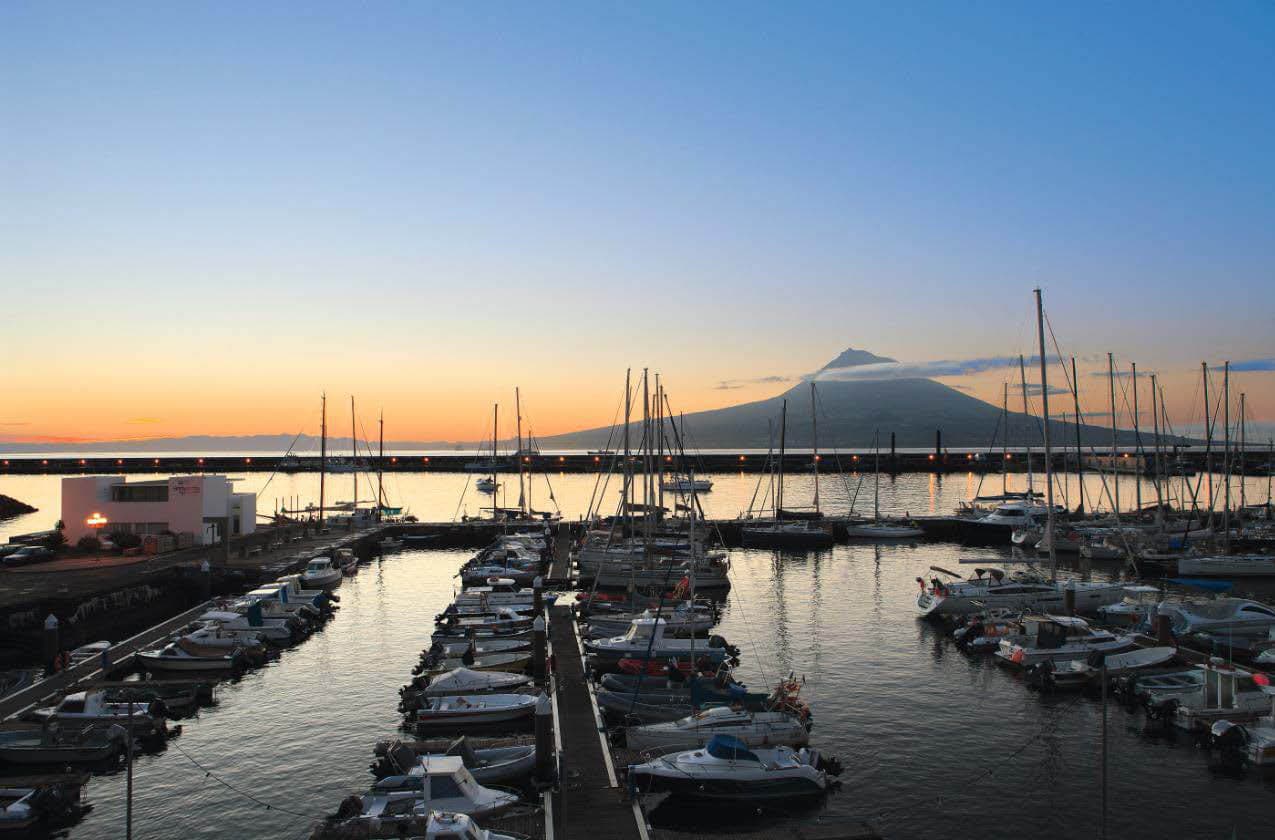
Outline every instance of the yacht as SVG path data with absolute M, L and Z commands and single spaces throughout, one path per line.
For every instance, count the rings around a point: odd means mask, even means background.
M 1251 577 L 1268 577 L 1275 576 L 1275 556 L 1267 555 L 1239 555 L 1205 556 L 1184 555 L 1178 558 L 1178 574 L 1185 576 Z
M 1221 598 L 1205 602 L 1164 602 L 1158 606 L 1158 615 L 1169 615 L 1173 631 L 1178 637 L 1197 632 L 1260 632 L 1275 626 L 1275 608 L 1255 601 L 1237 598 Z
M 1049 511 L 1047 506 L 1033 501 L 1017 500 L 1000 503 L 989 512 L 975 518 L 959 519 L 961 536 L 965 542 L 987 544 L 1010 544 L 1015 530 L 1041 531 L 1045 526 Z
M 752 749 L 733 736 L 714 735 L 705 748 L 675 753 L 628 767 L 628 781 L 631 791 L 643 793 L 669 793 L 675 798 L 703 801 L 751 801 L 774 799 L 790 800 L 821 795 L 829 789 L 829 776 L 840 772 L 840 766 L 822 759 L 817 751 L 807 748 L 796 750 L 784 746 Z
M 809 722 L 799 715 L 784 711 L 750 711 L 723 706 L 715 706 L 673 722 L 628 727 L 625 733 L 625 745 L 628 749 L 640 751 L 664 751 L 702 747 L 714 736 L 720 734 L 730 735 L 749 747 L 770 747 L 779 745 L 797 747 L 807 745 L 809 738 Z
M 781 521 L 761 522 L 743 525 L 741 529 L 741 536 L 744 547 L 779 549 L 814 549 L 831 547 L 834 543 L 833 533 L 815 520 Z
M 1118 602 L 1124 593 L 1121 585 L 1078 581 L 1051 582 L 1033 573 L 1019 571 L 1007 577 L 1002 570 L 975 568 L 975 576 L 963 581 L 942 582 L 936 577 L 929 582 L 917 577 L 920 588 L 916 603 L 919 615 L 926 618 L 947 615 L 965 615 L 1000 609 L 1045 611 L 1062 609 L 1065 604 L 1065 591 L 1072 590 L 1075 596 L 1075 610 L 1092 614 L 1102 606 Z M 931 566 L 934 571 L 955 576 L 950 572 Z

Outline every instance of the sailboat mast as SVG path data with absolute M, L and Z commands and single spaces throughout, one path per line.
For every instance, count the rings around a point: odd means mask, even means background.
M 1117 419 L 1114 382 L 1114 355 L 1109 351 L 1108 355 L 1109 371 L 1109 384 L 1111 423 L 1111 444 L 1110 455 L 1112 468 L 1113 488 L 1113 499 L 1114 513 L 1118 516 L 1120 509 L 1119 478 L 1118 452 L 1117 445 Z
M 497 512 L 495 509 L 499 507 L 498 498 L 497 494 L 499 489 L 497 482 L 497 460 L 498 456 L 497 451 L 498 429 L 498 403 L 493 404 L 493 439 L 491 463 L 491 473 L 493 504 L 493 519 L 497 518 Z
M 1223 395 L 1224 417 L 1224 455 L 1223 459 L 1224 471 L 1223 477 L 1224 487 L 1223 535 L 1224 553 L 1230 554 L 1230 541 L 1231 475 L 1231 450 L 1229 398 L 1229 360 L 1224 362 Z
M 643 518 L 644 530 L 647 540 L 647 550 L 649 553 L 649 542 L 651 535 L 651 511 L 654 501 L 654 494 L 651 485 L 651 455 L 652 451 L 650 405 L 649 369 L 643 368 L 643 418 L 644 456 L 643 465 L 644 469 Z
M 1003 383 L 1003 418 L 1002 441 L 1002 497 L 1007 493 L 1008 453 L 1009 420 L 1008 405 L 1008 380 Z
M 1135 436 L 1135 455 L 1138 460 L 1135 466 L 1135 495 L 1138 514 L 1140 517 L 1142 510 L 1141 482 L 1144 471 L 1143 467 L 1144 463 L 1143 450 L 1140 434 L 1139 407 L 1139 399 L 1136 362 L 1131 362 L 1131 378 L 1133 394 L 1133 421 Z
M 626 532 L 625 537 L 631 536 L 632 529 L 631 512 L 632 476 L 630 430 L 631 416 L 631 368 L 626 368 L 625 392 L 624 445 L 624 485 L 622 497 L 622 503 Z
M 1151 374 L 1152 413 L 1153 417 L 1153 484 L 1156 492 L 1157 504 L 1156 522 L 1161 521 L 1163 514 L 1163 497 L 1161 486 L 1160 430 L 1158 408 L 1158 391 L 1157 374 Z
M 1025 373 L 1025 359 L 1020 353 L 1020 378 L 1024 418 L 1028 420 L 1031 416 L 1028 403 L 1028 394 Z M 1031 444 L 1030 435 L 1026 442 L 1027 489 L 1029 501 L 1033 497 L 1034 491 Z
M 879 428 L 874 433 L 874 523 L 879 522 L 879 475 L 880 445 Z
M 782 521 L 783 511 L 784 480 L 784 463 L 786 447 L 786 420 L 787 400 L 784 398 L 781 415 L 780 448 L 778 466 L 778 482 L 775 500 L 777 521 Z
M 1210 406 L 1208 390 L 1208 369 L 1207 362 L 1202 362 L 1203 393 L 1206 434 L 1205 469 L 1207 479 L 1207 492 L 1209 516 L 1209 523 L 1212 521 L 1214 502 L 1214 492 L 1212 476 L 1212 427 L 1210 419 Z
M 1075 424 L 1076 454 L 1077 460 L 1076 464 L 1079 489 L 1079 511 L 1083 514 L 1085 507 L 1085 490 L 1082 457 L 1081 430 L 1080 426 L 1081 414 L 1078 399 L 1078 381 L 1076 369 L 1076 359 L 1072 355 L 1071 360 L 1073 406 L 1075 415 Z
M 812 449 L 812 465 L 814 472 L 814 507 L 816 512 L 820 510 L 819 489 L 819 458 L 817 432 L 816 383 L 812 380 L 810 384 L 811 394 Z
M 353 480 L 353 491 L 351 517 L 351 528 L 353 528 L 353 519 L 358 507 L 358 480 L 356 434 L 355 408 L 353 395 L 352 394 L 350 399 L 351 413 L 351 468 Z
M 384 429 L 383 408 L 378 416 L 378 452 L 377 475 L 377 520 L 381 518 L 382 512 L 384 505 L 383 480 L 384 448 Z
M 658 504 L 662 511 L 664 505 L 664 419 L 663 392 L 659 373 L 656 374 L 655 417 L 657 456 L 656 460 L 658 495 Z
M 525 519 L 527 513 L 525 500 L 524 481 L 524 472 L 523 468 L 524 460 L 521 427 L 520 388 L 516 386 L 515 390 L 516 406 L 516 428 L 517 450 L 516 455 L 518 467 L 519 487 L 519 505 L 521 516 Z
M 323 393 L 321 400 L 321 442 L 320 465 L 320 494 L 318 515 L 319 519 L 318 529 L 322 530 L 324 522 L 325 490 L 326 458 L 326 393 Z
M 1038 288 L 1034 290 L 1037 310 L 1042 400 L 1043 436 L 1045 456 L 1047 518 L 1047 534 L 1051 572 L 1051 580 L 1056 579 L 1057 566 L 1056 539 L 1054 524 L 1054 507 L 1048 400 L 1047 368 L 1044 329 L 1042 291 Z
M 1240 515 L 1242 519 L 1246 506 L 1246 395 L 1242 391 L 1240 397 L 1240 405 L 1239 432 L 1240 436 L 1238 470 L 1240 478 Z

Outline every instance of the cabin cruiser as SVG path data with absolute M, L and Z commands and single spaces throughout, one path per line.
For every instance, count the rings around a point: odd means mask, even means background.
M 65 728 L 82 727 L 101 724 L 115 724 L 130 729 L 136 737 L 143 738 L 162 736 L 166 733 L 166 725 L 163 718 L 152 713 L 153 705 L 135 702 L 107 702 L 104 690 L 97 689 L 85 692 L 75 692 L 67 695 L 55 706 L 35 709 L 29 714 L 32 719 L 54 723 Z
M 614 667 L 620 659 L 656 660 L 677 659 L 697 660 L 704 658 L 715 663 L 738 655 L 738 648 L 730 645 L 721 636 L 711 636 L 706 640 L 678 638 L 666 633 L 666 621 L 662 618 L 642 618 L 631 622 L 628 632 L 623 635 L 604 639 L 584 641 L 585 652 L 594 656 L 595 665 L 602 667 Z
M 1040 610 L 1060 609 L 1064 606 L 1066 590 L 1074 591 L 1076 611 L 1092 613 L 1102 606 L 1115 603 L 1121 598 L 1122 585 L 1078 581 L 1050 582 L 1036 574 L 1019 571 L 1007 577 L 1002 570 L 976 568 L 974 576 L 966 580 L 945 583 L 934 577 L 929 587 L 922 578 L 916 578 L 921 588 L 916 602 L 920 617 L 936 617 L 946 615 L 967 615 L 990 609 Z M 955 577 L 954 573 L 935 567 L 930 568 Z
M 1094 652 L 1113 652 L 1134 646 L 1133 636 L 1113 634 L 1109 631 L 1093 628 L 1082 618 L 1071 616 L 1047 615 L 1030 615 L 1022 619 L 1023 632 L 1019 635 L 1001 638 L 996 654 L 1001 663 L 1025 668 L 1048 661 L 1055 664 L 1085 658 Z
M 961 535 L 964 541 L 977 544 L 1010 544 L 1014 530 L 1039 531 L 1043 529 L 1049 513 L 1048 506 L 1024 499 L 1004 502 L 995 506 L 992 510 L 974 518 L 958 519 Z
M 1181 636 L 1196 632 L 1260 632 L 1275 626 L 1275 608 L 1255 601 L 1237 598 L 1220 598 L 1204 602 L 1165 602 L 1159 605 L 1157 614 L 1169 616 L 1174 634 Z
M 722 706 L 715 706 L 676 721 L 629 727 L 625 730 L 625 747 L 639 751 L 666 751 L 676 749 L 683 750 L 705 746 L 712 737 L 718 734 L 730 735 L 749 747 L 764 747 L 780 745 L 792 747 L 803 746 L 809 742 L 809 725 L 800 715 L 785 711 L 750 711 Z
M 451 743 L 445 753 L 437 754 L 418 752 L 418 748 L 400 741 L 377 745 L 380 760 L 372 765 L 372 770 L 385 785 L 378 782 L 377 789 L 387 790 L 401 789 L 403 777 L 423 775 L 423 769 L 419 759 L 458 755 L 477 783 L 486 784 L 515 780 L 529 776 L 535 769 L 535 745 L 525 745 L 474 749 L 463 735 Z M 397 781 L 387 781 L 396 776 Z
M 831 547 L 835 542 L 833 533 L 816 520 L 804 520 L 763 522 L 741 526 L 741 539 L 745 547 L 780 549 L 814 549 Z
M 342 573 L 340 568 L 331 557 L 321 556 L 310 559 L 301 577 L 301 581 L 306 587 L 325 588 L 333 588 L 341 581 Z
M 534 604 L 536 589 L 529 587 L 520 587 L 512 578 L 489 577 L 483 585 L 466 587 L 454 600 L 453 604 L 458 607 L 471 606 L 493 607 L 498 606 L 522 606 L 529 607 Z M 556 599 L 556 595 L 542 593 L 543 602 L 551 605 Z
M 840 764 L 823 760 L 815 749 L 804 748 L 795 751 L 785 746 L 752 749 L 732 736 L 719 734 L 712 737 L 706 747 L 659 757 L 643 764 L 629 765 L 627 777 L 630 790 L 635 794 L 667 793 L 676 798 L 706 801 L 790 799 L 822 795 L 830 786 L 829 776 L 840 774 Z

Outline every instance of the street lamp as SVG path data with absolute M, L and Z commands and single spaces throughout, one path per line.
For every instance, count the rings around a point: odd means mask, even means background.
M 94 531 L 94 538 L 98 540 L 100 548 L 100 532 L 103 527 L 108 524 L 108 519 L 99 512 L 93 512 L 86 520 L 86 524 Z

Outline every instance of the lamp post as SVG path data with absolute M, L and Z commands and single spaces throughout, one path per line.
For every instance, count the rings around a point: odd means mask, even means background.
M 93 531 L 95 539 L 98 539 L 100 550 L 100 534 L 103 527 L 108 524 L 108 519 L 99 512 L 94 512 L 86 519 L 86 523 Z

